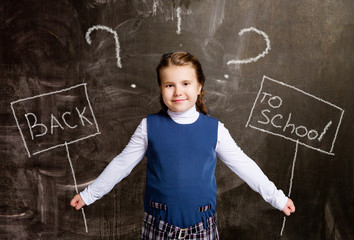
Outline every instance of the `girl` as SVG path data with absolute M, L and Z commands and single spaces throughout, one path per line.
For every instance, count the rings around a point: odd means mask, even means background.
M 222 123 L 209 116 L 203 100 L 205 78 L 199 61 L 189 53 L 183 52 L 176 52 L 163 55 L 159 64 L 156 69 L 158 85 L 161 93 L 160 98 L 162 109 L 159 113 L 150 115 L 142 120 L 125 149 L 116 157 L 112 161 L 95 181 L 72 199 L 71 205 L 78 210 L 85 205 L 90 205 L 112 189 L 119 182 L 130 173 L 143 157 L 147 154 L 147 163 L 146 186 L 144 204 L 145 213 L 141 239 L 201 239 L 214 240 L 219 239 L 216 223 L 216 182 L 214 172 L 216 164 L 216 155 L 254 190 L 260 193 L 263 198 L 274 207 L 282 211 L 289 216 L 295 209 L 293 202 L 269 180 L 255 163 L 240 150 Z

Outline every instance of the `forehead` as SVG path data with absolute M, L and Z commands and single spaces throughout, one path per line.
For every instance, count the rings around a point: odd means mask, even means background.
M 188 80 L 193 80 L 197 81 L 197 79 L 195 71 L 193 67 L 189 66 L 176 66 L 172 65 L 174 66 L 169 66 L 162 69 L 160 75 L 162 82 L 169 81 Z

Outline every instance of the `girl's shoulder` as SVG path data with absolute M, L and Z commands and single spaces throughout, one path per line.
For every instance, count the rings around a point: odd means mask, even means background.
M 216 118 L 209 115 L 206 115 L 202 113 L 200 113 L 200 116 L 204 118 L 219 122 L 220 121 Z
M 168 113 L 166 111 L 162 110 L 159 111 L 159 112 L 148 114 L 146 118 L 148 119 L 160 117 L 168 117 Z

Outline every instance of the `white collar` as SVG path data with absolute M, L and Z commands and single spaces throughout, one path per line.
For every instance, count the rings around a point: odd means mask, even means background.
M 175 112 L 168 110 L 167 112 L 170 117 L 176 122 L 180 124 L 190 124 L 195 122 L 198 118 L 200 113 L 197 111 L 195 106 L 191 107 L 191 108 L 184 112 Z

